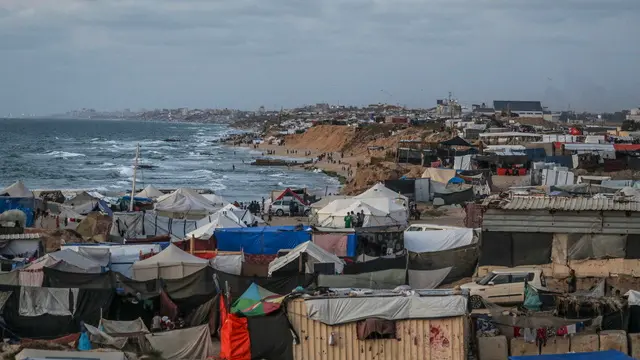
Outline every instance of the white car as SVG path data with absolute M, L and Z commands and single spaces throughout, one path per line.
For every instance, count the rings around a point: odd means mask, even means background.
M 526 279 L 530 285 L 536 288 L 541 289 L 546 287 L 546 282 L 542 271 L 538 269 L 528 268 L 513 268 L 505 269 L 495 270 L 474 282 L 461 285 L 460 288 L 469 290 L 469 299 L 472 309 L 479 309 L 484 307 L 483 299 L 491 303 L 504 304 L 518 304 L 524 302 L 524 284 Z
M 271 208 L 273 212 L 276 216 L 282 216 L 290 214 L 290 202 L 293 200 L 277 200 L 271 204 Z M 302 206 L 304 216 L 309 216 L 311 208 L 302 204 L 298 200 L 297 202 L 299 210 Z

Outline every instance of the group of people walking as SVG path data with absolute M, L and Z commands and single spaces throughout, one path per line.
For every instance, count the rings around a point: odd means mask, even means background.
M 356 228 L 363 227 L 364 222 L 365 218 L 365 215 L 363 210 L 362 209 L 359 213 L 355 213 L 352 211 L 348 213 L 347 214 L 344 218 L 345 228 Z

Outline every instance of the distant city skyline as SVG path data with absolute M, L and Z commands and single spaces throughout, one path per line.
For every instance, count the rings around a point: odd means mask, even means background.
M 501 100 L 538 100 L 551 110 L 567 110 L 601 112 L 611 112 L 640 106 L 640 50 L 635 44 L 635 35 L 640 33 L 640 0 L 329 0 L 316 2 L 236 0 L 232 2 L 195 0 L 126 0 L 97 2 L 82 0 L 4 0 L 0 6 L 0 47 L 3 51 L 0 69 L 0 114 L 55 114 L 85 107 L 100 110 L 172 108 L 228 108 L 250 110 L 264 106 L 268 109 L 287 108 L 320 102 L 360 105 L 383 102 L 424 108 L 434 106 L 436 99 L 445 98 L 450 90 L 464 105 Z

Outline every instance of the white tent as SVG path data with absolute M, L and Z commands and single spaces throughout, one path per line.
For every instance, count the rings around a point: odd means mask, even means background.
M 1 190 L 0 191 L 0 196 L 5 196 L 19 198 L 33 198 L 34 196 L 32 192 L 28 189 L 26 187 L 23 182 L 19 180 L 13 184 Z
M 317 212 L 317 226 L 336 228 L 344 228 L 344 218 L 347 214 L 352 212 L 357 213 L 364 212 L 365 216 L 363 227 L 384 226 L 392 226 L 396 225 L 403 226 L 407 224 L 408 220 L 408 213 L 405 207 L 396 203 L 392 200 L 388 198 L 374 198 L 370 199 L 351 199 L 335 200 L 328 205 Z
M 206 240 L 212 237 L 214 233 L 216 228 L 232 228 L 247 227 L 242 223 L 237 221 L 233 218 L 229 216 L 224 214 L 222 210 L 210 216 L 209 216 L 204 219 L 210 221 L 205 224 L 199 227 L 195 230 L 188 233 L 185 238 L 194 238 L 199 239 Z M 234 215 L 230 215 L 234 217 Z
M 157 198 L 164 196 L 164 193 L 163 193 L 152 185 L 147 185 L 143 190 L 136 194 L 135 193 L 135 197 L 154 199 Z
M 230 202 L 228 201 L 223 197 L 219 195 L 215 194 L 202 194 L 202 196 L 217 207 L 222 207 L 228 205 L 230 205 Z
M 222 208 L 223 204 L 215 204 L 194 190 L 185 188 L 180 188 L 170 194 L 159 197 L 155 206 L 155 209 L 163 215 L 173 218 L 200 218 L 208 214 L 211 214 Z
M 145 281 L 159 278 L 168 279 L 181 279 L 202 269 L 208 266 L 208 260 L 203 259 L 187 253 L 171 243 L 166 249 L 155 255 L 147 259 L 134 263 L 132 267 L 133 271 L 133 279 L 140 281 Z
M 380 198 L 382 197 L 391 199 L 397 202 L 404 202 L 404 204 L 408 204 L 408 198 L 386 187 L 381 183 L 377 183 L 369 189 L 353 198 L 358 199 L 363 199 Z
M 314 273 L 314 268 L 313 264 L 318 263 L 334 263 L 336 273 L 342 273 L 344 266 L 344 261 L 335 255 L 328 252 L 310 241 L 300 244 L 284 256 L 275 259 L 269 264 L 268 273 L 270 277 L 274 272 L 282 268 L 288 264 L 297 260 L 304 252 L 308 255 L 306 263 L 306 273 Z

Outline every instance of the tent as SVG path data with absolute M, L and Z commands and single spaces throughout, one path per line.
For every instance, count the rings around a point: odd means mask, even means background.
M 158 198 L 164 196 L 164 193 L 163 193 L 152 185 L 147 185 L 143 190 L 136 194 L 134 198 L 146 198 L 153 199 Z
M 33 270 L 47 266 L 48 267 L 52 267 L 62 271 L 80 273 L 98 273 L 102 272 L 102 268 L 99 263 L 70 249 L 65 249 L 48 254 L 42 257 L 35 262 L 26 267 L 27 270 Z
M 197 229 L 186 234 L 185 238 L 194 238 L 204 240 L 208 240 L 214 235 L 215 229 L 220 228 L 235 228 L 246 227 L 245 223 L 240 223 L 229 217 L 221 213 L 217 213 L 206 218 L 209 222 L 204 225 L 197 228 Z
M 284 296 L 276 294 L 265 289 L 253 282 L 250 287 L 234 302 L 230 311 L 235 314 L 241 314 L 247 317 L 265 315 L 273 312 L 279 309 L 284 298 Z
M 442 251 L 470 245 L 478 242 L 478 238 L 480 233 L 480 229 L 453 227 L 447 227 L 439 228 L 435 225 L 431 226 L 424 224 L 419 231 L 412 231 L 411 227 L 404 232 L 404 239 L 405 249 L 414 252 L 431 252 Z
M 426 168 L 422 175 L 422 178 L 429 178 L 433 181 L 445 184 L 449 183 L 450 180 L 456 176 L 456 171 L 452 169 L 438 168 Z
M 342 273 L 345 262 L 335 255 L 328 252 L 310 241 L 309 241 L 299 245 L 298 246 L 285 255 L 274 259 L 269 265 L 268 272 L 270 276 L 276 271 L 297 260 L 303 253 L 307 253 L 306 269 L 306 273 L 314 273 L 313 264 L 316 263 L 335 263 L 335 271 L 338 273 Z
M 185 188 L 180 188 L 170 194 L 165 195 L 158 198 L 155 208 L 161 215 L 179 219 L 184 218 L 194 218 L 198 219 L 213 213 L 222 208 L 223 204 L 215 204 L 194 190 Z
M 166 249 L 155 255 L 147 259 L 134 263 L 132 267 L 133 273 L 133 278 L 138 281 L 145 281 L 159 278 L 168 279 L 181 279 L 202 269 L 208 266 L 208 260 L 200 258 L 185 252 L 171 243 Z
M 576 353 L 554 354 L 522 356 L 510 356 L 509 360 L 631 360 L 631 357 L 617 350 L 609 350 L 605 351 L 590 352 Z
M 358 199 L 383 198 L 388 198 L 396 201 L 397 202 L 404 202 L 404 204 L 408 204 L 408 198 L 386 187 L 381 183 L 377 183 L 369 189 L 353 198 Z
M 357 213 L 364 211 L 365 217 L 363 227 L 382 226 L 394 226 L 398 225 L 403 226 L 407 224 L 408 218 L 408 213 L 407 209 L 388 198 L 371 198 L 369 199 L 353 199 L 335 200 L 328 205 L 317 212 L 317 224 L 322 227 L 339 228 L 344 228 L 344 218 L 347 214 L 352 212 Z
M 160 351 L 163 359 L 183 359 L 204 360 L 210 358 L 215 355 L 208 324 L 194 327 L 145 335 L 151 346 L 155 350 Z
M 18 198 L 33 198 L 34 196 L 32 192 L 28 189 L 26 187 L 23 182 L 19 180 L 13 184 L 1 190 L 0 191 L 0 196 L 4 196 Z
M 18 353 L 15 357 L 16 360 L 28 360 L 51 359 L 79 359 L 112 360 L 126 360 L 127 358 L 124 352 L 120 351 L 112 351 L 88 352 L 71 351 L 49 350 L 45 350 L 24 348 L 23 350 Z

